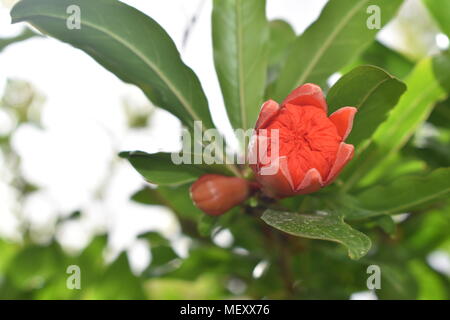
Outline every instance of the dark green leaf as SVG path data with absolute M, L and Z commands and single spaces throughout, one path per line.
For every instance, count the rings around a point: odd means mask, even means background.
M 346 73 L 352 69 L 360 65 L 373 65 L 381 68 L 387 71 L 396 77 L 402 79 L 410 73 L 414 67 L 414 63 L 404 56 L 398 52 L 384 45 L 378 41 L 374 41 L 360 56 L 359 58 L 348 66 L 344 68 L 343 73 Z
M 163 153 L 149 154 L 137 151 L 135 152 L 124 152 L 119 155 L 122 157 L 128 159 L 133 166 L 148 182 L 161 185 L 174 185 L 188 183 L 194 181 L 206 172 L 193 165 L 177 165 L 172 162 L 170 153 Z
M 384 25 L 392 18 L 403 1 L 399 0 L 332 0 L 326 5 L 317 21 L 312 24 L 296 41 L 290 50 L 289 56 L 281 71 L 275 90 L 274 99 L 280 101 L 292 90 L 303 83 L 310 82 L 323 86 L 328 77 L 340 70 L 354 59 L 372 42 L 378 30 L 367 28 L 367 21 L 371 15 L 367 13 L 368 6 L 377 5 L 381 10 L 381 24 Z
M 269 54 L 267 83 L 271 85 L 267 89 L 266 96 L 268 100 L 272 95 L 271 91 L 273 91 L 274 82 L 278 76 L 280 69 L 288 55 L 290 46 L 293 44 L 296 38 L 296 35 L 294 30 L 290 24 L 283 20 L 272 20 L 269 25 L 270 29 Z
M 398 179 L 388 185 L 378 186 L 369 189 L 358 195 L 358 199 L 364 208 L 386 214 L 402 213 L 421 205 L 435 201 L 449 196 L 450 192 L 450 168 L 443 168 L 437 170 L 426 176 L 406 176 Z
M 388 112 L 395 106 L 406 89 L 405 84 L 381 69 L 373 66 L 362 66 L 354 69 L 342 77 L 331 89 L 327 97 L 327 101 L 329 105 L 329 112 L 331 113 L 344 106 L 355 106 L 358 110 L 353 125 L 352 131 L 347 139 L 347 142 L 356 146 L 364 140 L 370 137 L 377 128 L 387 117 Z
M 265 13 L 265 0 L 215 0 L 212 16 L 212 23 L 214 54 L 215 65 L 230 120 L 234 128 L 246 129 L 253 128 L 263 100 L 267 65 L 268 24 Z
M 342 217 L 330 214 L 324 215 L 308 215 L 289 212 L 285 212 L 270 210 L 266 210 L 263 215 L 262 218 L 267 224 L 284 232 L 297 236 L 314 239 L 327 240 L 337 242 L 347 247 L 350 258 L 355 259 L 359 259 L 367 253 L 371 246 L 371 241 L 366 235 L 352 228 L 344 222 Z

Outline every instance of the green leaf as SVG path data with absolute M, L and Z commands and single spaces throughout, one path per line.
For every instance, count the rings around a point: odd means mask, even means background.
M 206 237 L 211 235 L 213 229 L 217 227 L 218 219 L 220 218 L 202 214 L 204 215 L 199 216 L 198 227 L 199 234 Z
M 420 260 L 419 259 L 409 262 L 409 267 L 411 271 L 414 275 L 418 283 L 419 289 L 419 296 L 416 298 L 419 300 L 447 300 L 448 297 L 443 279 L 439 275 L 439 274 L 428 265 Z
M 290 50 L 289 56 L 280 74 L 273 99 L 280 101 L 292 90 L 303 83 L 310 82 L 323 86 L 328 77 L 340 70 L 358 56 L 373 40 L 379 30 L 367 28 L 367 21 L 371 15 L 366 11 L 370 5 L 377 5 L 381 10 L 381 25 L 385 25 L 394 15 L 403 1 L 399 0 L 332 0 L 326 5 L 317 21 L 312 24 L 296 41 Z
M 414 67 L 414 63 L 404 56 L 398 52 L 388 47 L 377 41 L 374 41 L 360 56 L 359 58 L 349 65 L 344 68 L 341 72 L 345 74 L 352 69 L 358 66 L 363 65 L 373 65 L 381 68 L 387 71 L 396 77 L 402 79 L 410 73 Z
M 450 98 L 445 99 L 447 100 L 441 102 L 436 105 L 433 111 L 428 120 L 434 125 L 439 127 L 446 128 L 450 122 Z
M 292 26 L 286 21 L 277 19 L 270 21 L 269 25 L 270 31 L 269 56 L 269 67 L 276 65 L 281 65 L 287 56 L 290 45 L 294 42 L 296 38 L 296 34 Z
M 289 212 L 274 211 L 269 209 L 263 213 L 262 219 L 271 226 L 289 234 L 306 238 L 326 240 L 337 242 L 347 247 L 349 255 L 351 259 L 358 259 L 367 254 L 371 246 L 371 241 L 366 235 L 352 228 L 343 221 L 343 217 L 329 214 L 327 215 L 308 215 Z
M 139 151 L 133 152 L 123 152 L 119 154 L 120 157 L 128 159 L 131 164 L 148 182 L 160 185 L 175 185 L 188 183 L 194 181 L 206 172 L 201 169 L 200 165 L 189 165 L 183 164 L 177 165 L 173 163 L 170 153 L 160 153 L 150 154 Z
M 360 66 L 343 76 L 330 90 L 327 96 L 327 101 L 329 105 L 329 112 L 331 113 L 344 106 L 355 106 L 358 110 L 353 125 L 352 131 L 346 141 L 351 144 L 357 145 L 366 139 L 370 137 L 377 128 L 387 117 L 389 111 L 395 106 L 406 89 L 405 84 L 381 69 L 373 66 Z
M 443 32 L 447 34 L 450 38 L 450 2 L 447 0 L 422 0 Z
M 115 261 L 104 270 L 95 286 L 89 289 L 85 298 L 92 300 L 122 300 L 120 299 L 140 300 L 146 298 L 142 285 L 139 278 L 132 274 L 126 253 L 121 253 Z
M 190 185 L 184 184 L 185 185 L 169 186 L 159 186 L 156 188 L 145 187 L 131 198 L 141 203 L 155 205 L 163 205 L 169 208 L 173 211 L 180 217 L 195 221 L 197 221 L 198 217 L 202 216 L 205 214 L 194 205 L 190 197 L 189 192 Z M 139 194 L 139 198 L 135 197 Z
M 141 12 L 119 1 L 107 0 L 22 0 L 13 7 L 11 14 L 13 23 L 27 21 L 42 32 L 72 45 L 86 52 L 98 62 L 124 81 L 138 86 L 159 106 L 174 114 L 188 127 L 192 129 L 194 125 L 193 120 L 202 120 L 205 128 L 212 128 L 213 124 L 209 113 L 207 101 L 198 79 L 192 70 L 183 63 L 174 43 L 161 26 L 152 19 Z M 81 12 L 81 29 L 70 30 L 66 24 L 70 14 L 66 13 L 67 8 L 74 5 L 80 6 Z
M 154 190 L 157 190 L 146 186 L 140 190 L 136 192 L 131 196 L 131 200 L 138 203 L 148 205 L 161 205 L 163 204 L 161 200 L 157 191 Z
M 278 76 L 281 67 L 286 59 L 288 55 L 290 46 L 293 44 L 296 38 L 296 34 L 294 30 L 290 24 L 283 20 L 274 20 L 269 22 L 270 34 L 268 53 L 269 54 L 268 67 L 267 83 L 270 84 L 267 89 L 266 98 L 269 99 L 273 90 L 274 82 Z
M 398 179 L 387 185 L 381 185 L 368 189 L 360 194 L 357 197 L 363 207 L 380 213 L 387 214 L 402 213 L 414 208 L 449 196 L 450 194 L 450 168 L 441 168 L 426 176 L 406 176 Z
M 387 215 L 383 215 L 378 218 L 375 219 L 376 224 L 385 232 L 391 236 L 392 237 L 394 236 L 397 230 L 397 227 L 395 222 L 392 217 Z
M 65 258 L 60 248 L 57 244 L 53 243 L 47 246 L 39 246 L 35 245 L 24 247 L 10 262 L 6 272 L 16 287 L 26 290 L 35 289 L 40 287 L 48 282 L 58 272 L 64 272 L 66 267 L 65 264 Z M 64 266 L 61 270 L 57 270 L 60 266 Z
M 357 150 L 354 159 L 349 164 L 341 177 L 345 180 L 343 190 L 348 190 L 353 186 L 378 165 L 394 154 L 404 146 L 415 131 L 427 118 L 431 112 L 436 102 L 445 98 L 446 94 L 442 88 L 440 83 L 444 83 L 445 79 L 440 75 L 439 82 L 434 72 L 435 67 L 439 69 L 438 65 L 442 65 L 445 63 L 440 59 L 429 59 L 427 58 L 418 64 L 405 81 L 409 90 L 403 95 L 398 104 L 391 112 L 388 119 L 378 128 L 368 143 Z M 446 73 L 450 78 L 450 72 L 448 68 L 440 71 Z
M 248 129 L 253 128 L 263 100 L 267 65 L 267 46 L 269 34 L 268 24 L 265 13 L 265 0 L 215 0 L 212 15 L 212 27 L 215 65 L 230 120 L 234 128 Z
M 148 267 L 144 272 L 145 276 L 150 276 L 159 274 L 163 273 L 165 268 L 169 263 L 178 258 L 178 256 L 175 252 L 171 246 L 169 241 L 160 234 L 156 232 L 147 232 L 147 233 L 139 235 L 138 239 L 146 239 L 149 243 L 151 250 L 152 260 L 151 258 L 151 263 Z

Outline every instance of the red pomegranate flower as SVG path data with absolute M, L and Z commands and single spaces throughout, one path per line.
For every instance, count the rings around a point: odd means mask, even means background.
M 327 106 L 324 96 L 320 87 L 313 84 L 306 84 L 299 87 L 289 94 L 281 105 L 271 99 L 263 104 L 249 149 L 249 161 L 263 192 L 270 197 L 281 198 L 299 194 L 306 194 L 314 192 L 331 183 L 339 174 L 347 163 L 352 159 L 354 152 L 354 146 L 343 142 L 351 131 L 354 117 L 357 109 L 353 107 L 343 107 L 327 117 Z

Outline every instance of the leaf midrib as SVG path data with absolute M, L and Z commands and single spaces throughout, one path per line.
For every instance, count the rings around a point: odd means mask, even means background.
M 363 0 L 351 10 L 348 13 L 344 18 L 337 26 L 326 40 L 323 46 L 321 47 L 308 66 L 301 75 L 296 82 L 296 86 L 303 84 L 313 69 L 317 64 L 324 54 L 326 50 L 328 50 L 332 43 L 342 30 L 352 18 L 356 13 L 359 10 L 370 0 Z
M 237 53 L 238 67 L 238 75 L 239 97 L 239 101 L 241 113 L 241 128 L 247 128 L 247 120 L 245 104 L 244 76 L 244 70 L 242 46 L 242 37 L 241 5 L 241 0 L 236 0 L 235 4 L 236 24 L 236 29 L 237 35 L 236 33 L 237 50 L 236 55 Z
M 439 192 L 431 194 L 429 196 L 422 198 L 419 200 L 414 201 L 407 204 L 402 205 L 383 211 L 382 212 L 386 214 L 392 214 L 398 212 L 404 208 L 417 206 L 418 205 L 422 203 L 427 203 L 425 202 L 429 201 L 434 198 L 437 198 L 441 197 L 447 193 L 450 193 L 450 187 L 445 189 L 444 189 Z

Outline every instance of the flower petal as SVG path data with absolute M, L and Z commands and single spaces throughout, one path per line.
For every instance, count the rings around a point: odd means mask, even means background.
M 255 129 L 263 128 L 278 112 L 280 108 L 279 104 L 273 100 L 268 100 L 262 105 L 255 127 Z
M 289 196 L 294 194 L 293 181 L 288 168 L 287 157 L 281 157 L 271 162 L 273 163 L 269 165 L 261 168 L 257 175 L 257 179 L 261 186 L 261 190 L 267 195 L 271 197 L 277 198 L 281 198 Z
M 357 111 L 357 109 L 353 107 L 344 107 L 339 109 L 333 113 L 329 117 L 330 120 L 336 127 L 339 135 L 342 137 L 343 141 L 347 138 L 352 129 L 354 117 Z
M 251 136 L 248 148 L 248 156 L 247 161 L 249 165 L 255 172 L 259 171 L 260 164 L 266 164 L 266 160 L 268 162 L 267 156 L 267 152 L 269 143 L 269 140 L 267 136 L 263 134 L 257 134 L 255 133 Z
M 291 92 L 286 98 L 281 105 L 283 106 L 288 103 L 300 106 L 305 105 L 312 105 L 318 107 L 322 109 L 327 113 L 327 104 L 324 96 L 322 91 L 320 87 L 314 84 L 307 83 L 299 87 Z
M 354 152 L 354 146 L 346 143 L 342 142 L 338 150 L 336 160 L 332 167 L 324 185 L 327 185 L 333 182 L 334 180 L 339 174 L 348 162 L 353 158 Z
M 296 194 L 307 194 L 315 192 L 319 190 L 323 185 L 323 183 L 321 175 L 319 171 L 315 168 L 310 168 L 307 172 L 303 180 L 296 190 Z

